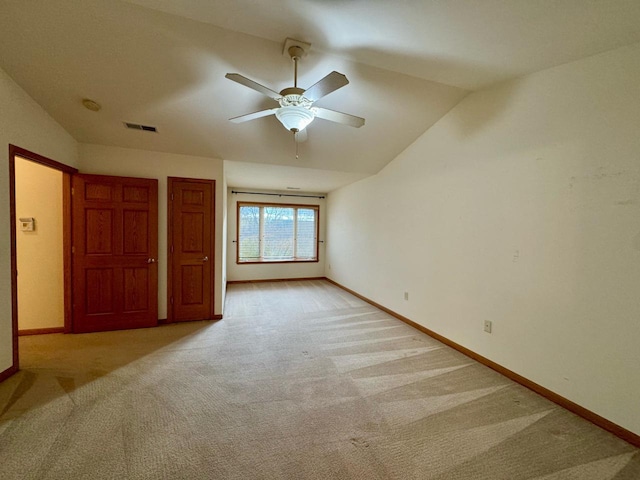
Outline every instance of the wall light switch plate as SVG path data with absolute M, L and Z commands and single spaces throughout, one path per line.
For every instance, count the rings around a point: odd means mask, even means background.
M 484 323 L 484 331 L 488 333 L 491 333 L 492 331 L 492 322 L 488 320 L 485 320 Z

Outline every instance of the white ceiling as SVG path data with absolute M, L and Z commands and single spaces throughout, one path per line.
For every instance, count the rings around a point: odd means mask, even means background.
M 0 66 L 80 142 L 222 158 L 230 186 L 277 189 L 291 186 L 322 193 L 377 172 L 445 114 L 471 90 L 628 44 L 640 41 L 640 1 L 636 0 L 326 0 L 58 0 L 50 3 L 37 0 L 0 0 Z M 299 86 L 308 87 L 333 70 L 346 74 L 351 83 L 317 102 L 321 106 L 367 118 L 365 126 L 357 129 L 317 119 L 308 128 L 309 140 L 300 146 L 300 158 L 296 160 L 293 139 L 273 116 L 241 124 L 230 124 L 228 118 L 275 106 L 275 102 L 223 77 L 228 72 L 237 72 L 277 91 L 292 85 L 293 72 L 290 59 L 282 55 L 282 45 L 287 36 L 312 43 L 311 53 L 300 62 Z M 157 126 L 158 134 L 125 130 L 123 121 Z M 82 108 L 81 98 L 92 98 L 104 106 L 98 114 Z

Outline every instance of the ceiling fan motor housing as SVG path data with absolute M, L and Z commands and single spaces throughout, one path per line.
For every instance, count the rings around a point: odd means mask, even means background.
M 304 95 L 305 90 L 303 89 L 293 87 L 284 89 L 279 93 L 283 96 L 278 100 L 282 107 L 292 105 L 297 106 L 301 106 L 306 108 L 310 108 L 313 102 L 307 99 Z

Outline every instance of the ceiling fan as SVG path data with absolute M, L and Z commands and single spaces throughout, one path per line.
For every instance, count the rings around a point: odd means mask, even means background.
M 225 77 L 269 97 L 278 102 L 280 106 L 231 118 L 230 122 L 239 123 L 271 115 L 275 115 L 285 128 L 294 133 L 296 141 L 303 141 L 307 138 L 305 129 L 316 117 L 358 128 L 365 124 L 365 119 L 360 117 L 320 107 L 313 106 L 316 101 L 350 83 L 344 74 L 334 71 L 330 73 L 306 90 L 298 87 L 297 82 L 298 61 L 305 55 L 310 44 L 291 39 L 287 39 L 284 46 L 284 52 L 290 56 L 294 63 L 294 85 L 279 92 L 272 90 L 237 73 L 227 73 Z

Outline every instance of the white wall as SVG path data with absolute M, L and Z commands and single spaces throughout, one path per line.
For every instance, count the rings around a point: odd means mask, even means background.
M 359 293 L 597 413 L 640 435 L 640 196 L 640 45 L 634 45 L 547 70 L 470 95 L 376 176 L 332 192 L 328 199 L 327 276 Z M 493 321 L 493 334 L 483 333 L 483 320 Z M 403 300 L 403 291 L 409 292 L 409 301 Z
M 63 204 L 62 172 L 18 157 L 15 163 L 15 171 L 16 217 L 35 217 L 35 231 L 22 231 L 19 227 L 16 234 L 18 281 L 19 330 L 64 327 L 64 276 L 63 253 Z
M 167 318 L 167 176 L 216 180 L 215 211 L 215 283 L 214 309 L 216 315 L 222 314 L 222 292 L 223 288 L 222 275 L 223 221 L 223 197 L 225 193 L 223 183 L 223 161 L 218 159 L 138 150 L 87 144 L 79 144 L 79 164 L 81 173 L 153 178 L 158 180 L 159 210 L 158 208 L 159 238 L 158 295 L 159 318 Z M 140 135 L 150 135 L 146 131 Z
M 326 221 L 325 214 L 326 200 L 318 198 L 264 196 L 247 194 L 233 194 L 231 190 L 271 193 L 297 194 L 290 192 L 278 192 L 263 190 L 236 188 L 229 188 L 228 193 L 227 219 L 228 223 L 227 248 L 227 273 L 229 281 L 320 277 L 324 277 L 325 253 L 325 243 L 319 243 L 319 261 L 306 263 L 274 263 L 252 264 L 237 264 L 236 260 L 237 250 L 235 241 L 237 234 L 237 202 L 259 202 L 285 204 L 319 205 L 319 240 L 324 242 L 326 229 Z M 300 195 L 311 195 L 322 196 L 319 194 L 301 192 Z
M 77 165 L 77 142 L 13 81 L 4 71 L 0 69 L 0 372 L 11 367 L 13 354 L 12 343 L 10 242 L 10 227 L 9 190 L 8 144 L 13 144 L 71 166 Z

